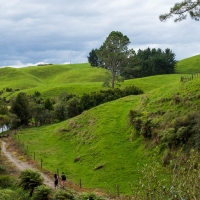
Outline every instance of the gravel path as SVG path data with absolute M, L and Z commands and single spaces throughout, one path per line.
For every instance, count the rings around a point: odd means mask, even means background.
M 21 171 L 25 170 L 26 169 L 30 169 L 38 171 L 39 170 L 35 168 L 31 165 L 25 162 L 23 162 L 19 160 L 14 156 L 13 157 L 12 153 L 7 151 L 6 148 L 6 142 L 5 142 L 1 140 L 1 151 L 8 159 L 9 160 Z M 51 180 L 48 176 L 43 173 L 39 171 L 39 172 L 44 179 L 44 184 L 50 186 L 48 187 L 54 188 L 54 186 L 53 177 Z

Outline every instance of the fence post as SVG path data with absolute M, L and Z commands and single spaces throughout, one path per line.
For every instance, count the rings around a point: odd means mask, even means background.
M 35 160 L 35 151 L 34 153 L 34 162 Z
M 59 178 L 59 169 L 57 169 L 57 174 Z
M 82 188 L 82 179 L 80 177 L 80 188 Z
M 119 185 L 116 185 L 117 194 L 118 198 L 120 196 Z
M 41 158 L 41 170 L 42 168 L 43 160 Z

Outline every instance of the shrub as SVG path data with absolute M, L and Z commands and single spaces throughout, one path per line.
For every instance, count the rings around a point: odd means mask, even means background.
M 39 172 L 31 170 L 32 169 L 27 169 L 23 171 L 22 171 L 19 177 L 20 181 L 19 179 L 19 184 L 24 190 L 28 190 L 30 191 L 30 195 L 31 197 L 33 193 L 35 188 L 43 184 L 43 179 L 39 173 Z
M 170 161 L 170 164 L 163 168 L 160 162 L 156 160 L 154 162 L 144 166 L 143 168 L 138 170 L 139 175 L 136 184 L 137 185 L 136 189 L 131 189 L 133 190 L 133 194 L 136 200 L 143 199 L 148 199 L 146 200 L 155 199 L 171 200 L 182 199 L 199 199 L 200 195 L 200 176 L 199 155 L 197 151 L 191 150 L 188 156 L 184 155 L 181 151 L 173 154 L 174 159 Z
M 129 116 L 129 122 L 135 129 L 135 130 L 139 131 L 141 128 L 142 121 L 140 117 L 143 115 L 139 112 L 134 110 L 130 110 L 129 113 L 128 118 Z
M 38 186 L 35 190 L 34 194 L 33 195 L 33 200 L 49 200 L 50 198 L 51 188 L 47 187 L 49 186 L 42 185 L 40 186 Z
M 6 175 L 1 175 L 0 178 L 0 187 L 3 188 L 7 188 L 13 186 L 13 180 L 10 176 Z
M 74 199 L 74 195 L 69 191 L 65 190 L 66 191 L 62 190 L 58 190 L 54 195 L 53 200 L 67 200 Z
M 5 190 L 0 190 L 0 199 L 3 200 L 13 200 L 17 198 L 15 198 L 16 194 L 15 191 L 13 191 L 9 189 L 3 189 Z
M 152 137 L 152 125 L 153 127 L 152 120 L 148 118 L 147 119 L 143 119 L 141 125 L 141 129 L 140 131 L 141 135 L 145 138 L 149 138 L 148 139 Z
M 3 200 L 17 200 L 15 199 L 20 200 L 30 200 L 29 194 L 25 192 L 21 189 L 12 190 L 10 189 L 2 189 L 4 190 L 0 190 L 0 199 Z
M 2 165 L 0 165 L 0 174 L 5 174 L 6 170 L 6 167 Z
M 95 195 L 97 194 L 91 193 L 84 193 L 80 195 L 75 198 L 75 200 L 105 200 L 106 198 L 99 196 Z

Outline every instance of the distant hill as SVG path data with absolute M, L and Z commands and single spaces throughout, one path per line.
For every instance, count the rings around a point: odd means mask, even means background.
M 177 66 L 175 71 L 177 72 L 175 73 L 184 74 L 191 74 L 200 73 L 200 54 L 192 57 L 191 57 L 181 60 L 177 63 Z

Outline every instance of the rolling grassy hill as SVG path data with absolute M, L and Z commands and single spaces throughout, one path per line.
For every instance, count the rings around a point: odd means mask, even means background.
M 46 126 L 38 127 L 22 130 L 19 134 L 20 141 L 24 142 L 25 146 L 28 146 L 28 153 L 32 158 L 34 151 L 36 154 L 36 159 L 39 163 L 43 158 L 43 167 L 48 170 L 54 172 L 58 169 L 65 172 L 70 180 L 78 183 L 81 177 L 84 187 L 97 188 L 114 191 L 118 184 L 121 192 L 125 194 L 131 193 L 129 183 L 134 185 L 138 178 L 137 169 L 153 161 L 154 148 L 154 142 L 145 141 L 135 133 L 133 127 L 129 125 L 129 120 L 128 115 L 130 110 L 138 110 L 145 115 L 152 115 L 152 119 L 154 123 L 160 124 L 162 128 L 167 125 L 173 123 L 175 119 L 188 113 L 195 110 L 199 111 L 200 105 L 199 93 L 200 81 L 198 78 L 186 83 L 180 83 L 180 74 L 172 74 L 147 77 L 138 79 L 128 80 L 121 84 L 121 88 L 130 85 L 134 85 L 144 90 L 145 94 L 137 96 L 128 96 L 96 107 L 84 112 L 78 116 L 60 123 Z M 79 65 L 61 66 L 66 72 L 65 76 L 61 69 L 55 71 L 49 66 L 45 66 L 43 74 L 41 69 L 33 67 L 21 69 L 20 73 L 16 73 L 19 77 L 23 73 L 30 77 L 36 77 L 30 80 L 37 82 L 37 87 L 33 88 L 27 87 L 26 91 L 30 92 L 35 90 L 40 91 L 46 95 L 43 96 L 56 95 L 62 90 L 68 89 L 72 92 L 79 94 L 87 91 L 97 90 L 101 88 L 101 82 L 104 78 L 106 71 L 102 69 L 94 68 L 90 68 L 88 64 L 84 64 L 79 67 Z M 181 74 L 184 74 L 186 68 L 179 65 L 178 69 Z M 103 164 L 103 168 L 94 171 L 94 168 Z M 73 160 L 78 156 L 82 157 L 77 163 Z M 161 151 L 159 155 L 160 157 L 164 156 L 165 151 Z M 157 132 L 162 136 L 162 129 Z M 46 71 L 51 74 L 47 77 Z M 178 95 L 179 101 L 175 101 Z M 197 57 L 187 59 L 197 59 Z M 89 73 L 91 69 L 95 71 Z M 9 82 L 14 85 L 14 81 Z M 4 80 L 1 76 L 0 81 Z M 81 82 L 79 82 L 79 74 Z M 9 68 L 3 70 L 10 70 Z M 4 85 L 8 84 L 4 82 Z
M 178 62 L 176 69 L 176 73 L 183 74 L 187 74 L 200 73 L 200 55 L 198 55 L 188 58 L 182 60 Z
M 72 64 L 70 65 L 60 65 L 38 66 L 17 69 L 13 68 L 8 68 L 10 67 L 0 69 L 0 86 L 1 84 L 0 90 L 1 90 L 7 87 L 14 89 L 12 90 L 19 89 L 18 92 L 4 93 L 3 96 L 10 96 L 15 95 L 19 92 L 26 92 L 28 94 L 32 94 L 36 91 L 39 91 L 42 95 L 42 97 L 50 97 L 52 98 L 58 96 L 62 92 L 81 94 L 85 93 L 89 91 L 94 91 L 98 90 L 102 87 L 102 83 L 104 79 L 107 72 L 105 69 L 92 67 L 88 64 Z

